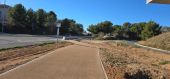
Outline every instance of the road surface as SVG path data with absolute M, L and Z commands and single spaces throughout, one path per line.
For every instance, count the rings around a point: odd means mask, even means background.
M 4 48 L 8 48 L 20 46 L 24 46 L 36 44 L 44 42 L 48 42 L 55 41 L 58 39 L 54 36 L 48 36 L 34 35 L 19 34 L 0 34 L 0 49 Z
M 100 60 L 100 57 L 99 57 L 97 48 L 93 48 L 85 46 L 79 45 L 73 45 L 68 47 L 62 48 L 57 50 L 52 53 L 48 54 L 29 63 L 21 66 L 15 69 L 0 75 L 0 79 L 106 79 L 104 74 Z
M 56 35 L 34 35 L 20 34 L 12 34 L 0 33 L 0 49 L 4 48 L 8 48 L 21 46 L 25 46 L 30 45 L 37 44 L 41 43 L 46 42 L 56 41 L 57 40 Z M 69 39 L 73 40 L 82 38 L 85 39 L 89 39 L 89 37 L 72 36 L 68 36 L 65 38 L 66 40 Z M 61 36 L 60 35 L 59 40 L 62 40 L 63 36 Z

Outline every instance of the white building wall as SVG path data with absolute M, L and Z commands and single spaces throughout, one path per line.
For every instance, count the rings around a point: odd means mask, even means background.
M 6 24 L 8 20 L 7 18 L 8 14 L 8 12 L 10 8 L 9 6 L 5 6 L 4 8 L 4 5 L 0 4 L 0 23 L 4 22 Z

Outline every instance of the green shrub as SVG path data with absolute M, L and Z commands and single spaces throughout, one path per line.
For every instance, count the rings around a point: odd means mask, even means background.
M 170 64 L 170 61 L 163 61 L 158 63 L 160 64 L 158 65 L 163 65 Z

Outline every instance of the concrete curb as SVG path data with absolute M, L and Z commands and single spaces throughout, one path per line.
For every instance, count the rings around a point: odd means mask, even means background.
M 107 75 L 106 71 L 104 67 L 104 65 L 100 56 L 100 51 L 99 47 L 97 52 L 100 60 L 100 63 L 105 76 L 105 79 L 109 79 Z
M 56 52 L 57 51 L 62 50 L 71 46 L 74 46 L 72 45 L 64 47 L 63 47 L 50 52 L 46 54 L 32 60 L 24 64 L 22 64 L 16 67 L 5 72 L 1 74 L 0 75 L 1 76 L 5 75 L 13 71 L 25 66 L 35 61 L 41 60 L 41 59 L 45 58 L 45 57 L 50 55 Z
M 163 52 L 169 54 L 170 54 L 170 51 L 161 49 L 151 47 L 143 45 L 136 43 L 135 44 L 135 45 L 146 48 L 158 51 Z

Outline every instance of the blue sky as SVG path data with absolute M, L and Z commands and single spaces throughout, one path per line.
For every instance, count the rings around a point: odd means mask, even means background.
M 51 11 L 49 10 L 55 11 L 60 19 L 66 18 L 70 18 L 74 19 L 78 22 L 83 24 L 86 29 L 90 24 L 95 24 L 102 21 L 108 20 L 113 22 L 113 24 L 121 24 L 125 22 L 132 22 L 130 23 L 139 22 L 145 22 L 151 20 L 153 20 L 159 23 L 164 26 L 170 26 L 170 5 L 152 4 L 146 4 L 146 1 L 144 0 L 7 0 L 7 4 L 12 5 L 14 5 L 18 3 L 22 3 L 27 8 L 32 8 L 35 10 L 42 8 L 46 10 L 47 11 Z

